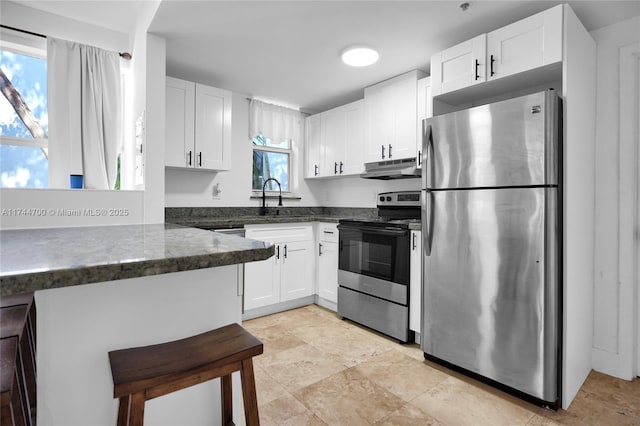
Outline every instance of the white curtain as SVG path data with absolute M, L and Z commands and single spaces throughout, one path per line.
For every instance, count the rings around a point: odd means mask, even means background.
M 69 187 L 69 174 L 84 174 L 84 187 L 92 189 L 114 189 L 117 173 L 117 159 L 121 144 L 121 94 L 119 54 L 83 44 L 47 37 L 48 97 L 50 168 L 50 179 L 55 187 Z
M 250 113 L 249 136 L 250 140 L 260 133 L 269 138 L 274 144 L 278 144 L 283 141 L 300 141 L 302 117 L 302 114 L 296 110 L 276 105 L 270 104 L 253 99 L 250 103 Z

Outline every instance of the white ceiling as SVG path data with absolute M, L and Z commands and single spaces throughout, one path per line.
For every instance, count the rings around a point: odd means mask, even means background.
M 464 12 L 458 7 L 462 1 L 329 1 L 275 1 L 163 0 L 149 30 L 167 39 L 167 75 L 188 79 L 314 112 L 321 111 L 362 97 L 364 87 L 409 70 L 418 68 L 428 72 L 431 54 L 479 34 L 505 25 L 560 3 L 556 1 L 471 1 L 468 10 Z M 19 0 L 26 5 L 123 32 L 130 32 L 143 1 Z M 572 7 L 585 26 L 590 31 L 640 14 L 640 1 L 569 1 Z M 366 44 L 378 48 L 381 59 L 370 68 L 352 68 L 340 63 L 340 53 L 346 47 L 355 44 Z

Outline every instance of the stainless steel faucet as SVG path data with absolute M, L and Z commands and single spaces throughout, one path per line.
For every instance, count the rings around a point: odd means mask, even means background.
M 277 184 L 279 188 L 279 201 L 278 206 L 282 206 L 282 191 L 280 182 L 275 178 L 271 177 L 271 178 L 266 179 L 263 184 L 262 193 L 262 206 L 260 210 L 260 215 L 264 216 L 267 212 L 266 201 L 265 190 L 266 186 L 269 181 L 275 181 Z

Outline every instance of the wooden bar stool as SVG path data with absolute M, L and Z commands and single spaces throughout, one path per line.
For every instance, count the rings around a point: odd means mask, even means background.
M 31 345 L 31 350 L 35 357 L 36 347 L 36 308 L 34 300 L 34 292 L 26 292 L 28 293 L 23 293 L 6 296 L 2 296 L 0 299 L 0 308 L 7 308 L 25 305 L 28 311 L 28 315 L 26 323 L 26 330 L 30 345 Z
M 216 378 L 221 378 L 222 419 L 224 425 L 232 424 L 232 396 L 231 373 L 240 370 L 245 414 L 247 426 L 259 425 L 259 420 L 252 357 L 263 353 L 263 344 L 238 324 L 232 324 L 185 339 L 149 346 L 110 351 L 109 356 L 114 386 L 114 398 L 119 398 L 118 426 L 130 425 L 139 426 L 143 424 L 144 407 L 145 401 Z
M 25 411 L 22 390 L 19 384 L 18 363 L 18 338 L 15 336 L 0 339 L 0 355 L 1 359 L 0 372 L 0 417 L 2 426 L 20 426 L 28 424 L 28 415 Z
M 3 296 L 0 300 L 0 335 L 2 350 L 2 402 L 1 406 L 2 412 L 1 425 L 36 425 L 36 352 L 35 329 L 35 303 L 33 303 L 33 292 L 9 296 Z

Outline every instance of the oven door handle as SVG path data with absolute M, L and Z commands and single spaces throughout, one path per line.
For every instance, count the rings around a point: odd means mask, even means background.
M 354 226 L 338 225 L 339 230 L 344 230 L 360 232 L 364 232 L 375 233 L 385 235 L 398 235 L 396 236 L 406 235 L 409 230 L 404 228 L 390 227 L 361 226 Z

